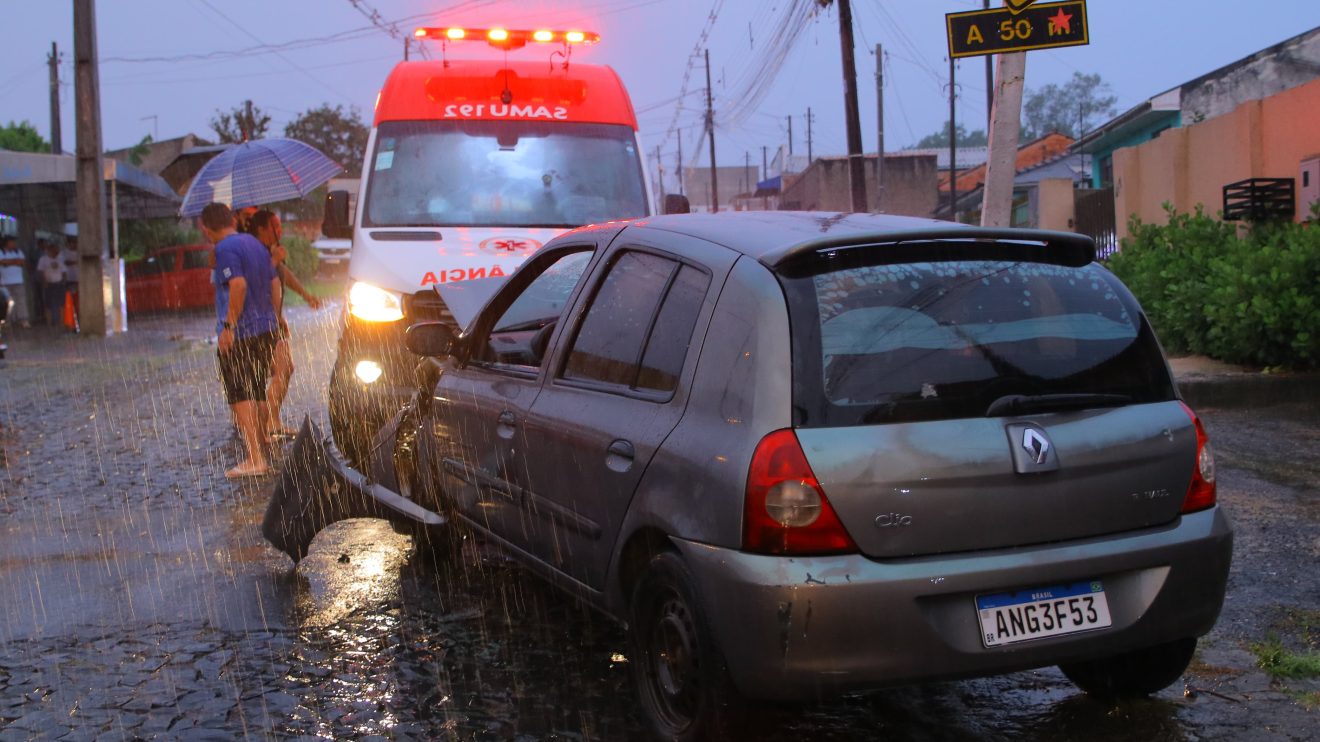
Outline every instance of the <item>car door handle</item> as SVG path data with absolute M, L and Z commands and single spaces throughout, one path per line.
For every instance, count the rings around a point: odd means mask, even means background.
M 607 449 L 606 466 L 611 470 L 622 473 L 628 471 L 632 466 L 635 456 L 635 450 L 633 445 L 630 441 L 619 439 L 612 442 Z
M 498 423 L 496 431 L 499 438 L 506 440 L 510 440 L 514 437 L 517 420 L 515 415 L 512 411 L 506 410 L 500 413 L 498 417 Z
M 511 411 L 506 410 L 501 412 L 498 418 L 498 423 L 502 426 L 512 426 L 516 425 L 516 415 Z

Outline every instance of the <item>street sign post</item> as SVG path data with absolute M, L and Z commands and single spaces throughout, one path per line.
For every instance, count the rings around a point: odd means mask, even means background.
M 1036 3 L 1031 0 L 1008 0 L 1010 6 L 992 9 L 946 14 L 946 21 L 950 54 L 954 58 L 958 58 L 1090 44 L 1085 0 L 1068 0 L 1064 2 Z

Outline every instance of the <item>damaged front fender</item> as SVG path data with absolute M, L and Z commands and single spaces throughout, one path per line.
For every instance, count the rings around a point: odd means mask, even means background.
M 384 519 L 396 524 L 408 525 L 441 526 L 449 521 L 444 515 L 433 512 L 369 479 L 351 466 L 329 437 L 322 434 L 318 426 L 307 417 L 304 421 L 287 457 L 280 477 L 274 487 L 262 525 L 262 533 L 271 544 L 291 557 L 296 565 L 306 555 L 316 534 L 332 523 L 352 518 L 368 517 Z

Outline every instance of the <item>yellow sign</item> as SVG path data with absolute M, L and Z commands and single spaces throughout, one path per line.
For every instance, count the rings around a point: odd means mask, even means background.
M 1036 0 L 1005 0 L 1005 4 L 1013 14 L 1019 13 L 1025 9 Z

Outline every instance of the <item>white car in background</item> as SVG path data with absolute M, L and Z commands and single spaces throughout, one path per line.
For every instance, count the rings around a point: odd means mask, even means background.
M 319 261 L 318 265 L 319 269 L 329 272 L 347 269 L 352 244 L 351 239 L 343 238 L 332 238 L 321 236 L 311 244 L 318 254 Z

